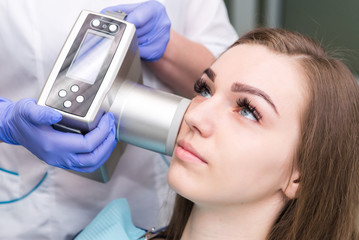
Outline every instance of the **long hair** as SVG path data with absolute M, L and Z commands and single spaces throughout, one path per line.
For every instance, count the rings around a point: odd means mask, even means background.
M 235 42 L 229 49 L 240 44 L 256 44 L 265 46 L 276 53 L 295 58 L 306 77 L 309 100 L 301 116 L 301 135 L 293 161 L 293 165 L 297 167 L 300 173 L 299 187 L 294 200 L 288 200 L 269 233 L 267 239 L 272 240 L 301 240 L 316 239 L 337 240 L 358 239 L 359 175 L 359 86 L 348 68 L 337 59 L 330 57 L 320 45 L 313 40 L 300 34 L 281 29 L 273 29 L 261 28 L 248 33 Z M 167 240 L 176 240 L 180 239 L 193 206 L 192 202 L 178 195 L 175 204 L 174 212 L 167 230 Z

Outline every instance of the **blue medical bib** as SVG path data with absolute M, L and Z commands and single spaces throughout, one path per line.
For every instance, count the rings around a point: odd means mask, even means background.
M 130 209 L 128 204 L 125 199 L 118 199 L 109 203 L 96 217 L 74 240 L 119 240 L 117 239 L 126 240 L 131 240 L 138 239 L 146 232 L 141 229 L 134 226 L 131 217 Z

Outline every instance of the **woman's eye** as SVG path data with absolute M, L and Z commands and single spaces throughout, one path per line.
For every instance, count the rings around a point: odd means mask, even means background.
M 245 117 L 253 121 L 258 121 L 258 120 L 254 114 L 254 113 L 249 110 L 250 109 L 244 108 L 240 110 L 240 114 Z
M 208 90 L 204 89 L 202 89 L 200 93 L 200 95 L 206 98 L 210 98 L 211 96 L 210 92 Z
M 203 97 L 208 98 L 212 97 L 211 96 L 211 91 L 209 87 L 203 79 L 200 79 L 196 81 L 194 85 L 194 91 Z
M 245 99 L 238 99 L 237 102 L 238 107 L 241 108 L 239 112 L 241 115 L 250 120 L 258 122 L 261 118 L 262 117 L 260 113 L 256 110 L 256 107 L 255 107 L 249 102 L 247 98 L 243 98 Z

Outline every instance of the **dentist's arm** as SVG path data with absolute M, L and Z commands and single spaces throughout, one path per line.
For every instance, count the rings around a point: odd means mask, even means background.
M 171 24 L 166 12 L 165 7 L 160 3 L 156 1 L 149 1 L 138 4 L 131 4 L 119 5 L 107 8 L 101 11 L 116 11 L 121 10 L 127 14 L 126 21 L 133 23 L 136 27 L 136 31 L 138 40 L 140 55 L 142 60 L 147 62 L 148 65 L 162 82 L 166 84 L 171 88 L 178 93 L 191 98 L 194 94 L 193 89 L 193 83 L 202 73 L 215 59 L 212 53 L 203 45 L 192 41 L 171 30 Z
M 67 169 L 83 172 L 91 172 L 95 170 L 108 159 L 116 144 L 114 119 L 112 114 L 107 114 L 103 116 L 96 128 L 84 136 L 79 134 L 61 132 L 53 129 L 51 125 L 60 121 L 62 117 L 60 113 L 51 108 L 37 105 L 33 99 L 23 99 L 17 102 L 12 102 L 5 98 L 0 98 L 0 140 L 9 144 L 22 145 L 30 151 L 40 159 L 51 165 Z
M 193 84 L 203 72 L 207 68 L 214 62 L 215 58 L 213 54 L 202 44 L 194 42 L 171 30 L 170 35 L 170 40 L 162 57 L 158 61 L 146 63 L 151 68 L 158 78 L 176 92 L 184 96 L 191 98 L 194 96 Z

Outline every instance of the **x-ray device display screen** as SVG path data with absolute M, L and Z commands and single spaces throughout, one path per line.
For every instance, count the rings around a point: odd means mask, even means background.
M 108 54 L 114 38 L 113 36 L 90 30 L 88 30 L 68 70 L 67 69 L 66 77 L 93 85 L 97 78 Z

